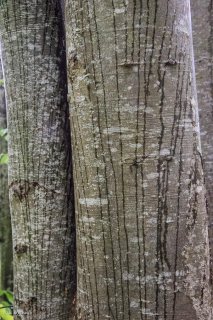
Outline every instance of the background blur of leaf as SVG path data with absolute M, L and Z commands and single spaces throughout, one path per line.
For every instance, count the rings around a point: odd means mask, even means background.
M 9 160 L 8 154 L 0 154 L 0 164 L 8 164 L 8 160 Z
M 3 320 L 13 320 L 12 309 L 14 299 L 13 296 L 12 292 L 4 290 L 0 290 L 0 319 Z
M 8 164 L 8 154 L 4 153 L 1 153 L 0 156 L 0 164 Z M 8 138 L 8 134 L 6 133 L 8 133 L 7 129 L 0 128 L 0 137 L 1 139 L 5 139 L 7 142 Z
M 7 136 L 8 130 L 7 128 L 3 129 L 4 128 L 0 128 L 0 137 L 5 139 L 7 142 L 8 138 L 8 134 Z

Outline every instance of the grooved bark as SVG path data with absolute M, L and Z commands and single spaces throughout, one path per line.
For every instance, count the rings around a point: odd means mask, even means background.
M 8 181 L 8 170 L 7 165 L 0 164 L 0 289 L 8 290 L 7 289 L 12 290 L 12 255 L 12 244 L 11 223 L 9 207 Z M 6 115 L 5 92 L 3 82 L 0 86 L 0 129 L 6 129 Z M 7 144 L 4 138 L 0 137 L 0 154 L 4 154 L 7 153 Z M 3 80 L 2 64 L 0 59 L 0 79 Z
M 209 236 L 210 242 L 211 264 L 211 280 L 213 284 L 213 0 L 191 0 L 192 8 L 192 16 L 194 39 L 195 64 L 196 68 L 196 77 L 198 93 L 198 98 L 200 121 L 201 138 L 204 169 L 207 192 L 208 211 L 209 221 Z
M 196 96 L 194 81 L 190 11 L 189 0 L 154 0 L 148 1 L 104 0 L 67 0 L 66 10 L 67 56 L 71 118 L 75 175 L 75 190 L 77 221 L 78 293 L 78 319 L 128 319 L 205 320 L 210 319 L 209 255 L 206 208 L 204 195 L 202 167 L 200 154 Z
M 4 70 L 6 85 L 8 116 L 9 144 L 9 188 L 13 230 L 14 266 L 15 320 L 25 320 L 36 319 L 43 320 L 72 319 L 73 314 L 71 309 L 74 305 L 75 285 L 75 245 L 74 222 L 71 171 L 71 156 L 70 133 L 68 115 L 66 76 L 66 61 L 64 43 L 64 32 L 60 0 L 26 0 L 14 1 L 1 1 L 0 8 L 0 27 Z

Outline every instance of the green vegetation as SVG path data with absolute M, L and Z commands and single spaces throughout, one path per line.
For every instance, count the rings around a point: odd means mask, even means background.
M 0 290 L 0 319 L 3 320 L 13 320 L 12 308 L 13 306 L 13 299 L 14 301 L 13 295 L 10 291 L 2 290 Z
M 2 153 L 1 155 L 0 153 L 0 164 L 8 164 L 8 160 L 9 160 L 8 154 L 6 154 Z
M 5 128 L 0 128 L 0 137 L 6 139 L 4 140 L 8 140 L 8 135 L 7 137 L 8 129 L 7 128 L 3 129 Z
M 8 162 L 9 158 L 7 153 L 3 153 L 1 154 L 0 155 L 0 164 L 8 164 Z M 6 127 L 6 129 L 0 128 L 0 138 L 2 138 L 6 140 L 7 142 L 8 138 L 8 131 Z

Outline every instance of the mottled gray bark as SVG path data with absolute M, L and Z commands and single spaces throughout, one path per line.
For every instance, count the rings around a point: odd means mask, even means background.
M 13 1 L 1 1 L 0 10 L 0 26 L 8 115 L 9 147 L 9 191 L 13 232 L 14 264 L 15 319 L 28 320 L 32 319 L 47 320 L 72 319 L 73 314 L 72 309 L 75 299 L 75 272 L 74 267 L 75 257 L 74 248 L 75 244 L 73 204 L 71 173 L 71 158 L 70 133 L 68 117 L 66 74 L 66 61 L 64 43 L 64 31 L 60 1 L 27 0 Z
M 9 289 L 12 290 L 12 243 L 11 224 L 9 206 L 8 181 L 8 169 L 6 164 L 0 164 L 0 288 L 5 290 Z M 5 92 L 4 87 L 3 82 L 0 86 L 0 129 L 6 129 L 6 113 Z M 0 137 L 0 154 L 4 154 L 7 153 L 7 143 L 5 139 Z M 0 79 L 3 80 L 2 64 L 0 59 Z
M 74 154 L 76 211 L 77 215 L 78 301 L 78 319 L 118 319 L 205 320 L 210 319 L 209 256 L 207 221 L 200 150 L 196 95 L 194 80 L 190 8 L 188 0 L 151 0 L 147 1 L 105 0 L 67 0 L 66 8 L 67 56 L 72 129 Z
M 198 93 L 198 100 L 200 120 L 201 139 L 204 169 L 207 193 L 209 224 L 210 251 L 211 255 L 211 280 L 213 283 L 213 0 L 193 0 L 191 1 L 194 42 L 196 77 Z

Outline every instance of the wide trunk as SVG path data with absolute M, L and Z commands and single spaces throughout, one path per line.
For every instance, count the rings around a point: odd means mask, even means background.
M 156 0 L 146 1 L 104 0 L 67 0 L 66 11 L 67 55 L 75 177 L 75 189 L 77 225 L 78 289 L 78 319 L 149 319 L 186 320 L 210 319 L 209 256 L 207 220 L 199 139 L 196 94 L 194 80 L 190 9 L 189 0 Z
M 213 0 L 191 0 L 193 31 L 193 37 L 195 57 L 196 77 L 198 96 L 198 101 L 200 121 L 200 125 L 202 149 L 204 169 L 205 179 L 207 192 L 207 196 L 209 223 L 209 237 L 210 243 L 211 265 L 211 280 L 213 284 Z
M 12 244 L 11 223 L 9 207 L 8 181 L 8 169 L 7 164 L 2 163 L 0 166 L 0 289 L 6 290 L 8 289 L 12 290 L 12 254 Z M 5 93 L 4 86 L 1 59 L 0 61 L 0 77 L 1 81 L 0 88 L 0 129 L 6 129 L 6 112 Z M 7 154 L 7 143 L 2 132 L 2 138 L 0 135 L 0 155 Z
M 64 43 L 64 32 L 62 14 L 59 0 L 27 0 L 13 1 L 1 1 L 0 10 L 0 26 L 4 72 L 6 84 L 9 140 L 9 188 L 13 235 L 14 263 L 15 319 L 28 320 L 32 319 L 47 320 L 72 319 L 72 309 L 74 301 L 75 285 L 75 271 L 74 267 L 75 257 L 74 248 L 75 244 L 73 204 L 71 173 L 71 157 L 70 134 L 68 115 L 66 76 L 66 61 Z

